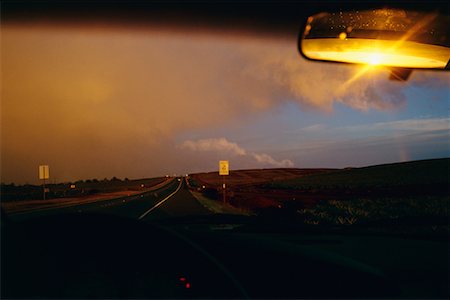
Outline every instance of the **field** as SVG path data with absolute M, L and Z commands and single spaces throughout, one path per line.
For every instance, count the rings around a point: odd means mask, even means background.
M 262 169 L 256 170 L 244 170 L 230 171 L 230 175 L 225 178 L 218 175 L 218 172 L 191 174 L 190 182 L 192 187 L 207 194 L 211 198 L 218 198 L 222 185 L 225 181 L 227 189 L 227 201 L 231 204 L 239 208 L 250 209 L 255 209 L 271 207 L 278 207 L 281 201 L 291 198 L 292 192 L 285 190 L 266 190 L 262 191 L 261 187 L 268 184 L 292 180 L 309 176 L 316 174 L 322 174 L 335 171 L 337 169 Z
M 239 170 L 235 171 L 231 170 L 229 176 L 225 176 L 226 184 L 233 188 L 248 186 L 252 186 L 256 184 L 300 178 L 309 175 L 317 174 L 331 171 L 336 169 L 256 169 L 252 170 Z M 224 178 L 218 175 L 218 172 L 205 173 L 191 174 L 192 178 L 200 185 L 204 185 L 210 187 L 221 186 Z
M 283 181 L 278 181 L 271 185 L 275 188 L 302 189 L 333 189 L 338 188 L 353 189 L 375 188 L 406 187 L 436 185 L 447 185 L 450 183 L 449 172 L 450 159 L 435 159 L 433 160 L 428 160 L 372 166 L 368 167 L 336 170 L 325 174 L 313 174 L 310 176 Z
M 250 170 L 234 171 L 225 179 L 228 184 L 225 201 L 233 206 L 261 214 L 277 215 L 285 218 L 294 218 L 308 224 L 330 224 L 341 225 L 385 223 L 395 220 L 416 225 L 418 221 L 433 225 L 434 230 L 441 230 L 443 225 L 448 230 L 450 196 L 449 192 L 450 182 L 449 175 L 450 159 L 446 158 L 346 169 L 296 169 Z M 191 174 L 191 185 L 206 196 L 221 202 L 222 198 L 221 179 L 217 173 Z

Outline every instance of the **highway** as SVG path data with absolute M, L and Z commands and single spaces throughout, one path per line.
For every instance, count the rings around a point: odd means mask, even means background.
M 190 215 L 197 215 L 210 214 L 209 210 L 203 207 L 192 195 L 188 189 L 184 179 L 179 178 L 156 190 L 126 197 L 70 206 L 34 210 L 30 211 L 9 214 L 8 217 L 13 221 L 20 221 L 38 217 L 71 213 L 79 214 L 94 213 L 114 215 L 134 219 L 145 221 L 155 220 L 170 217 L 174 217 Z

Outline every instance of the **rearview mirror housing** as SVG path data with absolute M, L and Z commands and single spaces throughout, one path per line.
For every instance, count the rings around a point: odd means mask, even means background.
M 393 69 L 396 73 L 407 78 L 413 69 L 449 70 L 450 52 L 450 17 L 436 12 L 421 12 L 398 9 L 391 9 L 383 8 L 360 11 L 342 11 L 330 13 L 324 12 L 309 17 L 299 37 L 299 51 L 307 60 L 384 66 Z

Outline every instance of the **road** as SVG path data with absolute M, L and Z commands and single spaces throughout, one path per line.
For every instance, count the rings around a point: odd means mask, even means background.
M 65 207 L 38 210 L 9 214 L 8 217 L 14 221 L 19 221 L 44 216 L 71 213 L 83 214 L 90 213 L 95 213 L 108 214 L 146 221 L 171 217 L 175 217 L 189 215 L 195 215 L 210 214 L 209 210 L 203 207 L 192 195 L 189 191 L 185 182 L 181 177 L 154 191 L 144 193 L 127 197 Z

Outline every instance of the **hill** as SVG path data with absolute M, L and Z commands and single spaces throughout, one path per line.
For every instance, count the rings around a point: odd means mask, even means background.
M 424 160 L 390 164 L 378 165 L 360 168 L 356 168 L 336 170 L 325 173 L 313 174 L 307 176 L 286 180 L 278 180 L 270 185 L 273 188 L 302 189 L 308 189 L 323 188 L 327 189 L 340 188 L 347 188 L 352 189 L 374 187 L 391 187 L 412 186 L 435 185 L 449 185 L 450 181 L 449 173 L 450 163 L 450 158 Z
M 226 179 L 228 184 L 226 201 L 233 206 L 260 213 L 280 215 L 282 219 L 289 218 L 298 218 L 309 224 L 350 224 L 380 220 L 399 220 L 403 218 L 415 218 L 431 220 L 435 222 L 448 218 L 449 192 L 450 180 L 449 176 L 450 158 L 443 158 L 372 166 L 359 168 L 331 169 L 294 169 L 248 170 L 233 171 Z M 222 199 L 221 179 L 217 172 L 194 174 L 190 179 L 204 195 L 218 200 Z M 446 226 L 443 231 L 449 231 Z
M 190 182 L 195 187 L 201 186 L 203 185 L 207 187 L 217 187 L 222 185 L 224 179 L 226 180 L 226 184 L 232 188 L 236 188 L 255 185 L 277 181 L 289 180 L 311 175 L 324 173 L 332 171 L 337 169 L 307 169 L 285 168 L 276 168 L 274 169 L 261 169 L 239 170 L 231 170 L 229 176 L 222 177 L 217 172 L 199 173 L 190 175 L 191 179 Z

